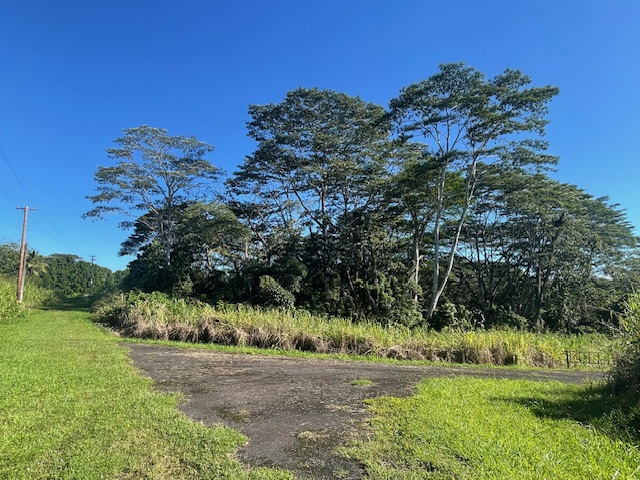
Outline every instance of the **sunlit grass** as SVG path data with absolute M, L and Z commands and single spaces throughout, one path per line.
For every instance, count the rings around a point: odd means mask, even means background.
M 414 396 L 407 398 L 379 398 L 371 401 L 372 414 L 370 438 L 345 450 L 351 457 L 364 462 L 369 479 L 430 479 L 434 478 L 483 479 L 630 479 L 640 475 L 640 450 L 630 439 L 616 434 L 607 435 L 607 400 L 589 386 L 570 386 L 553 383 L 466 378 L 448 379 L 429 379 L 422 383 Z
M 230 457 L 246 440 L 240 433 L 223 427 L 209 428 L 186 418 L 177 409 L 178 396 L 158 393 L 151 388 L 150 381 L 139 376 L 130 364 L 125 349 L 117 344 L 117 339 L 92 325 L 86 312 L 33 311 L 29 316 L 0 320 L 0 336 L 3 340 L 0 358 L 0 479 L 90 479 L 107 478 L 130 479 L 146 478 L 161 479 L 200 478 L 204 479 L 291 478 L 288 473 L 265 469 L 248 471 Z

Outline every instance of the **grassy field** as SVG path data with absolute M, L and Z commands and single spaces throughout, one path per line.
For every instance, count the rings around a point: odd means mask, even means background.
M 196 478 L 200 479 L 291 478 L 288 473 L 263 469 L 248 471 L 230 457 L 246 440 L 239 432 L 223 428 L 209 428 L 189 420 L 176 410 L 179 398 L 153 391 L 149 381 L 139 376 L 130 365 L 124 348 L 117 345 L 117 339 L 92 324 L 87 312 L 33 311 L 21 317 L 0 320 L 0 336 L 3 340 L 0 359 L 0 479 L 92 479 L 107 478 L 130 479 L 148 478 L 153 479 Z
M 565 351 L 594 352 L 608 360 L 616 344 L 615 340 L 601 334 L 571 335 L 539 333 L 511 330 L 464 331 L 437 332 L 421 328 L 413 329 L 397 325 L 383 325 L 365 322 L 355 323 L 343 318 L 329 318 L 298 310 L 266 310 L 243 305 L 223 305 L 215 307 L 204 303 L 169 298 L 161 294 L 118 294 L 102 301 L 97 309 L 97 320 L 119 329 L 129 336 L 137 338 L 168 340 L 326 353 L 365 355 L 385 358 L 482 364 L 557 367 L 565 366 Z
M 372 413 L 369 438 L 346 450 L 348 455 L 363 462 L 371 479 L 620 479 L 640 478 L 640 451 L 630 438 L 612 430 L 607 420 L 607 413 L 612 406 L 596 387 L 508 380 L 490 380 L 469 378 L 443 379 L 423 381 L 415 395 L 409 398 L 378 398 L 371 402 Z

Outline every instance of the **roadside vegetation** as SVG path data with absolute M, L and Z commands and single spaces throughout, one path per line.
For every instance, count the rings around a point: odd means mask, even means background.
M 88 312 L 32 311 L 28 316 L 0 319 L 0 336 L 3 340 L 0 358 L 0 478 L 21 479 L 98 479 L 103 478 L 136 479 L 143 478 L 166 479 L 196 478 L 203 479 L 291 479 L 288 473 L 265 469 L 248 471 L 230 457 L 246 440 L 240 433 L 221 427 L 209 428 L 189 420 L 177 410 L 180 397 L 153 391 L 149 380 L 143 378 L 131 367 L 125 348 L 118 346 L 116 338 L 91 324 Z
M 465 331 L 455 330 L 436 331 L 399 325 L 382 325 L 371 322 L 356 322 L 346 319 L 315 315 L 303 310 L 268 309 L 241 305 L 219 305 L 215 307 L 195 300 L 177 299 L 157 292 L 151 294 L 137 293 L 117 294 L 102 299 L 96 306 L 96 320 L 119 330 L 130 337 L 202 343 L 209 343 L 325 353 L 336 353 L 377 356 L 389 358 L 485 364 L 556 367 L 565 365 L 566 351 L 595 351 L 603 361 L 611 358 L 616 345 L 616 340 L 602 334 L 569 335 L 546 333 L 536 333 L 506 329 Z
M 0 319 L 17 316 L 26 312 L 30 309 L 39 307 L 53 298 L 53 292 L 47 289 L 31 285 L 26 285 L 23 298 L 23 303 L 19 305 L 16 301 L 16 280 L 8 277 L 4 277 L 0 275 Z

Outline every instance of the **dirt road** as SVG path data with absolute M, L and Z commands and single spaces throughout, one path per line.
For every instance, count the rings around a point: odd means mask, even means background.
M 365 418 L 367 412 L 364 400 L 379 396 L 408 396 L 420 380 L 431 377 L 470 375 L 484 377 L 577 383 L 600 378 L 600 374 L 588 372 L 466 368 L 462 367 L 403 365 L 317 359 L 307 359 L 222 353 L 205 350 L 186 350 L 140 344 L 129 344 L 130 354 L 136 367 L 153 380 L 158 390 L 183 392 L 189 399 L 180 409 L 190 417 L 209 425 L 222 424 L 243 432 L 250 441 L 238 454 L 240 461 L 253 466 L 276 466 L 294 471 L 300 478 L 327 479 L 335 478 L 354 479 L 361 478 L 363 472 L 359 465 L 335 454 L 335 447 L 346 442 Z

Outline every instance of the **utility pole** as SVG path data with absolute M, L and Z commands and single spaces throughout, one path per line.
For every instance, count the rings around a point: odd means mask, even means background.
M 16 207 L 16 209 L 20 209 L 24 211 L 23 222 L 21 245 L 20 251 L 16 298 L 18 303 L 22 303 L 23 299 L 24 286 L 25 282 L 25 271 L 26 251 L 27 247 L 26 240 L 26 236 L 27 222 L 29 207 L 25 206 L 26 207 Z M 36 210 L 34 207 L 30 210 Z
M 96 256 L 95 255 L 91 255 L 90 257 L 91 261 L 90 281 L 90 289 L 91 293 L 93 289 L 94 276 L 94 272 L 95 268 L 94 268 Z

